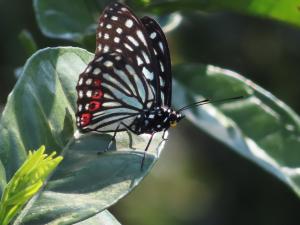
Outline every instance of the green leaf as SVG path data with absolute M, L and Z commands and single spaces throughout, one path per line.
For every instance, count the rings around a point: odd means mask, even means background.
M 26 52 L 26 54 L 28 57 L 32 55 L 34 52 L 38 50 L 37 44 L 36 43 L 31 33 L 27 30 L 22 30 L 19 35 L 19 39 Z
M 75 225 L 97 225 L 122 225 L 106 210 L 88 219 L 74 224 Z
M 15 69 L 14 70 L 14 74 L 16 79 L 18 79 L 21 75 L 23 71 L 23 67 L 19 67 Z
M 6 183 L 6 177 L 10 179 L 25 159 L 27 149 L 33 149 L 43 144 L 50 150 L 55 149 L 58 153 L 63 155 L 64 159 L 55 172 L 40 195 L 30 201 L 14 224 L 71 224 L 94 216 L 113 204 L 130 192 L 143 178 L 149 171 L 158 158 L 163 145 L 161 134 L 156 135 L 147 154 L 143 171 L 140 169 L 145 147 L 149 139 L 148 135 L 137 136 L 122 132 L 118 133 L 115 144 L 111 151 L 97 155 L 97 153 L 105 150 L 111 138 L 111 134 L 92 134 L 80 135 L 76 132 L 75 119 L 75 114 L 77 94 L 75 88 L 79 75 L 85 68 L 88 62 L 94 58 L 92 54 L 82 49 L 70 47 L 66 48 L 49 48 L 38 51 L 27 61 L 22 74 L 8 99 L 7 105 L 4 109 L 0 126 L 1 168 L 0 182 L 2 191 Z
M 45 150 L 45 146 L 41 146 L 38 150 L 33 152 L 29 151 L 27 159 L 14 175 L 6 186 L 3 194 L 1 198 L 0 207 L 0 224 L 3 225 L 9 224 L 12 219 L 21 209 L 28 200 L 39 191 L 48 176 L 57 166 L 63 158 L 60 156 L 53 158 L 56 153 L 54 152 L 50 155 L 44 154 Z
M 175 83 L 174 100 L 174 105 L 179 108 L 189 102 L 195 102 L 205 98 L 220 99 L 242 95 L 246 97 L 238 101 L 230 101 L 223 103 L 209 104 L 199 107 L 191 109 L 185 112 L 186 116 L 197 126 L 209 134 L 227 145 L 240 154 L 254 162 L 280 179 L 289 186 L 300 196 L 300 157 L 299 153 L 300 141 L 300 120 L 298 115 L 290 108 L 270 93 L 242 76 L 231 71 L 222 69 L 217 67 L 192 64 L 187 64 L 174 67 L 174 72 L 175 76 L 179 81 Z
M 59 38 L 69 40 L 73 40 L 78 42 L 82 42 L 84 37 L 88 35 L 94 34 L 96 29 L 96 24 L 97 18 L 101 11 L 95 11 L 98 9 L 103 9 L 108 1 L 104 1 L 98 4 L 96 1 L 90 0 L 75 0 L 77 1 L 69 0 L 60 1 L 46 0 L 34 0 L 34 7 L 37 21 L 40 28 L 44 35 L 48 37 Z
M 251 0 L 246 1 L 244 0 L 235 0 L 237 1 L 227 0 L 220 1 L 218 0 L 203 1 L 195 0 L 188 0 L 184 1 L 178 0 L 170 1 L 158 0 L 154 0 L 149 4 L 150 11 L 160 14 L 164 14 L 176 11 L 193 10 L 199 10 L 208 12 L 225 11 L 234 11 L 240 13 L 271 18 L 281 21 L 287 22 L 299 26 L 300 24 L 300 6 L 299 1 L 295 0 Z
M 33 0 L 36 19 L 43 34 L 48 37 L 65 39 L 78 42 L 86 46 L 95 46 L 95 44 L 91 44 L 91 42 L 95 43 L 95 34 L 98 18 L 106 6 L 113 1 L 111 0 L 75 0 L 77 1 L 69 0 L 60 1 L 46 0 Z M 131 0 L 126 2 L 134 8 L 140 8 L 150 3 L 150 0 Z

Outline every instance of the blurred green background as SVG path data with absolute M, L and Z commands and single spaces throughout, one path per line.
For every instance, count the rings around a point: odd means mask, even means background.
M 298 225 L 300 220 L 300 202 L 298 198 L 289 188 L 254 164 L 244 159 L 207 135 L 192 126 L 186 119 L 175 129 L 170 130 L 169 140 L 160 160 L 150 174 L 131 194 L 109 209 L 122 224 L 131 225 L 137 224 L 142 225 L 193 225 L 197 224 L 214 225 L 220 224 L 225 225 Z M 292 107 L 296 112 L 300 112 L 299 90 L 300 50 L 300 29 L 284 23 L 227 12 L 211 13 L 212 14 L 190 13 L 186 14 L 199 26 L 192 34 L 187 31 L 180 31 L 178 40 L 184 41 L 189 40 L 188 48 L 180 49 L 180 42 L 177 46 L 175 53 L 186 61 L 200 62 L 212 64 L 235 70 L 259 84 Z M 67 45 L 78 46 L 78 44 L 59 40 L 49 39 L 42 35 L 37 26 L 31 1 L 4 0 L 0 2 L 1 29 L 0 60 L 0 103 L 2 108 L 5 103 L 9 93 L 16 81 L 14 70 L 23 65 L 29 54 L 23 47 L 19 39 L 20 32 L 24 29 L 29 30 L 38 44 L 38 48 Z M 200 43 L 201 52 L 192 51 L 194 42 Z

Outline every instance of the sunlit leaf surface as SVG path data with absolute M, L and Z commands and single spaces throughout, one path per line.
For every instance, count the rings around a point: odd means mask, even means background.
M 300 157 L 299 153 L 300 143 L 300 120 L 298 115 L 291 109 L 281 101 L 267 91 L 258 86 L 249 80 L 231 71 L 212 66 L 208 66 L 192 64 L 187 64 L 180 66 L 175 66 L 174 71 L 177 81 L 174 88 L 174 106 L 179 107 L 187 103 L 202 100 L 205 98 L 220 99 L 243 95 L 245 97 L 240 100 L 221 103 L 209 104 L 186 111 L 186 115 L 194 124 L 239 153 L 257 164 L 279 178 L 288 185 L 300 196 Z
M 149 137 L 145 135 L 138 136 L 124 132 L 117 134 L 116 142 L 110 151 L 96 155 L 105 150 L 111 138 L 110 134 L 92 134 L 80 135 L 75 126 L 75 112 L 77 95 L 75 88 L 79 74 L 84 70 L 88 62 L 92 59 L 93 55 L 85 50 L 71 47 L 67 48 L 47 48 L 36 53 L 27 61 L 22 74 L 8 99 L 0 124 L 1 172 L 1 186 L 2 190 L 7 181 L 25 160 L 26 150 L 34 149 L 44 144 L 49 151 L 54 150 L 63 155 L 64 159 L 55 172 L 40 195 L 30 201 L 28 205 L 22 212 L 15 224 L 71 224 L 95 215 L 113 204 L 133 189 L 149 171 L 157 159 L 164 144 L 160 134 L 156 135 L 151 145 L 145 161 L 144 170 L 140 169 L 145 147 Z

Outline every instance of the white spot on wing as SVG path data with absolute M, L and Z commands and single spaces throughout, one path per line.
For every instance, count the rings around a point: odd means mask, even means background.
M 87 73 L 89 73 L 91 71 L 92 67 L 89 65 L 85 71 Z
M 143 62 L 139 56 L 136 56 L 138 66 L 143 64 Z
M 161 41 L 159 41 L 159 46 L 162 52 L 164 52 L 163 45 Z
M 92 83 L 92 79 L 90 78 L 86 80 L 86 85 L 90 85 Z
M 153 73 L 152 73 L 145 67 L 144 66 L 142 71 L 146 78 L 150 80 L 153 80 Z
M 126 25 L 129 29 L 130 28 L 133 26 L 133 21 L 131 19 L 127 19 L 125 23 L 125 27 Z
M 155 38 L 157 34 L 155 33 L 157 32 L 153 32 L 150 34 L 150 38 L 153 39 Z
M 93 71 L 94 76 L 95 75 L 98 75 L 101 71 L 99 68 L 95 68 Z
M 92 92 L 93 91 L 89 90 L 86 92 L 86 95 L 89 99 L 92 95 Z
M 159 60 L 161 71 L 164 72 L 164 67 L 162 62 L 160 61 Z
M 105 45 L 103 51 L 105 53 L 109 51 L 109 46 Z
M 102 106 L 107 107 L 113 107 L 120 106 L 120 103 L 116 102 L 104 102 L 102 105 Z
M 147 64 L 151 63 L 150 62 L 150 59 L 149 58 L 145 52 L 146 51 L 142 51 L 143 56 Z
M 103 56 L 99 57 L 94 61 L 96 62 L 100 62 L 103 58 Z
M 147 45 L 145 38 L 143 34 L 140 30 L 136 30 L 138 31 L 136 32 L 138 37 L 139 37 L 139 38 L 143 43 L 146 47 Z
M 104 35 L 104 39 L 109 39 L 109 34 L 105 33 Z
M 124 43 L 124 46 L 131 51 L 133 51 L 132 47 L 126 43 Z
M 121 34 L 123 30 L 122 31 L 122 27 L 121 29 L 120 27 L 116 29 L 116 32 L 120 34 Z
M 107 29 L 111 29 L 112 27 L 112 25 L 111 24 L 107 24 L 106 27 Z
M 113 62 L 111 61 L 105 61 L 104 64 L 106 67 L 111 67 L 113 64 Z
M 83 80 L 82 76 L 79 80 L 78 85 L 82 85 L 83 81 Z
M 119 43 L 120 42 L 120 38 L 119 37 L 115 37 L 114 40 L 115 43 Z
M 114 16 L 112 16 L 111 19 L 115 21 L 119 20 L 118 19 L 118 17 Z
M 112 96 L 106 93 L 104 94 L 104 98 L 109 99 L 114 99 Z
M 127 36 L 128 40 L 132 42 L 135 46 L 139 46 L 139 43 L 131 36 Z
M 78 94 L 81 99 L 83 96 L 83 91 L 81 90 L 79 90 Z
M 102 49 L 102 45 L 100 43 L 97 48 L 98 48 L 98 51 L 101 51 Z
M 160 77 L 159 78 L 160 82 L 160 86 L 163 87 L 165 84 L 164 80 Z

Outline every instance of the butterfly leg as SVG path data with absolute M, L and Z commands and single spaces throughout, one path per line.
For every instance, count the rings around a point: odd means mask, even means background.
M 169 139 L 166 137 L 165 136 L 165 135 L 167 131 L 167 129 L 165 129 L 163 133 L 162 138 L 165 142 L 166 141 Z
M 122 123 L 119 123 L 115 130 L 113 135 L 112 138 L 111 138 L 109 143 L 105 150 L 105 152 L 109 150 L 110 149 L 112 144 L 115 139 L 117 133 Z M 101 152 L 98 152 L 99 155 Z
M 151 142 L 152 142 L 153 137 L 155 133 L 152 133 L 146 147 L 144 151 L 143 157 L 141 163 L 141 170 L 143 170 L 144 163 L 146 155 L 146 153 L 149 147 Z
M 108 151 L 111 147 L 112 144 L 115 139 L 116 135 L 119 130 L 120 126 L 123 125 L 127 130 L 128 131 L 135 133 L 131 128 L 124 123 L 122 122 L 120 122 L 116 128 L 112 137 L 105 151 Z M 130 136 L 131 142 L 131 147 L 132 145 L 132 139 Z M 100 151 L 99 153 L 101 153 Z

